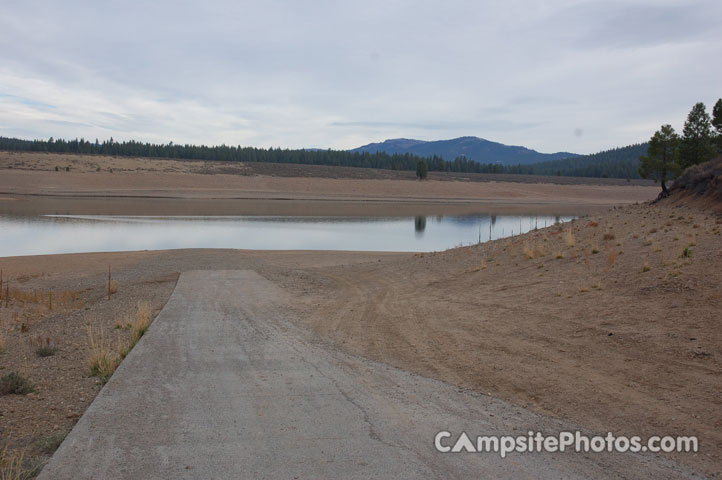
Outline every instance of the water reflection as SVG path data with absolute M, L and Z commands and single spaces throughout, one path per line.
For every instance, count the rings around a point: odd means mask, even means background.
M 436 251 L 513 235 L 546 225 L 571 220 L 569 216 L 470 215 L 466 216 L 406 217 L 291 217 L 261 216 L 203 217 L 81 216 L 48 216 L 22 217 L 0 216 L 0 256 L 87 252 L 171 249 L 186 248 L 225 248 L 271 250 L 429 251 Z M 413 235 L 409 227 L 412 222 L 414 226 Z
M 415 218 L 415 231 L 417 236 L 421 236 L 425 230 L 426 228 L 426 217 L 424 216 L 418 216 L 416 217 Z

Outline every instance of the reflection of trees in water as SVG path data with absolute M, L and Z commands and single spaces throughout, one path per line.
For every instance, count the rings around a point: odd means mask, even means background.
M 415 219 L 415 231 L 417 235 L 421 234 L 425 231 L 426 225 L 426 217 L 424 216 L 416 216 Z
M 497 216 L 495 215 L 491 215 L 491 225 L 494 226 L 495 226 L 497 218 Z

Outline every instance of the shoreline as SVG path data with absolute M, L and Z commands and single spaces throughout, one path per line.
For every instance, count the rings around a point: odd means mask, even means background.
M 543 414 L 568 420 L 595 431 L 614 431 L 646 435 L 662 430 L 670 434 L 699 435 L 705 454 L 672 457 L 708 472 L 721 472 L 722 419 L 715 400 L 718 393 L 722 337 L 713 318 L 722 306 L 715 298 L 722 269 L 717 269 L 720 238 L 717 218 L 699 210 L 674 206 L 629 205 L 571 223 L 575 245 L 565 244 L 566 224 L 476 246 L 459 248 L 437 253 L 397 253 L 326 251 L 177 250 L 53 255 L 0 258 L 0 264 L 13 292 L 38 292 L 39 301 L 14 299 L 0 313 L 5 320 L 7 349 L 0 359 L 10 372 L 28 362 L 29 377 L 38 387 L 31 399 L 18 395 L 0 397 L 0 407 L 8 413 L 3 437 L 18 448 L 32 448 L 37 439 L 71 427 L 101 387 L 87 372 L 87 323 L 104 326 L 110 339 L 122 339 L 126 331 L 113 326 L 132 313 L 138 301 L 149 301 L 156 312 L 171 294 L 179 272 L 197 269 L 252 269 L 294 297 L 294 316 L 310 337 L 340 350 L 470 390 L 506 400 Z M 38 336 L 56 341 L 60 353 L 50 358 L 35 358 L 29 348 Z M 63 292 L 77 295 L 77 304 L 46 308 L 49 289 L 60 299 Z M 107 300 L 108 265 L 120 289 Z M 693 256 L 680 259 L 679 252 L 693 242 Z M 26 325 L 25 332 L 11 319 L 14 311 Z M 35 408 L 49 413 L 38 417 Z

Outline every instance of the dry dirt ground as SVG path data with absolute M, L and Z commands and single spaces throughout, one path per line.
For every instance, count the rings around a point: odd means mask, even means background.
M 103 330 L 106 343 L 114 347 L 128 340 L 125 327 L 140 301 L 147 301 L 157 313 L 171 294 L 180 271 L 204 269 L 253 269 L 294 296 L 297 322 L 325 344 L 465 388 L 496 396 L 604 433 L 699 435 L 702 452 L 675 457 L 709 474 L 722 474 L 722 337 L 719 288 L 722 278 L 722 219 L 708 209 L 680 204 L 632 205 L 598 213 L 596 209 L 655 198 L 656 187 L 604 184 L 591 185 L 450 181 L 421 182 L 395 178 L 296 178 L 254 173 L 173 171 L 178 161 L 131 163 L 110 173 L 103 164 L 99 173 L 88 161 L 129 162 L 140 160 L 62 157 L 72 168 L 55 172 L 56 156 L 33 158 L 0 152 L 0 212 L 21 214 L 58 213 L 54 208 L 80 213 L 291 214 L 381 214 L 392 208 L 403 216 L 415 211 L 459 209 L 458 213 L 509 208 L 513 211 L 569 208 L 596 212 L 561 228 L 556 226 L 514 238 L 433 254 L 389 254 L 342 252 L 255 252 L 228 250 L 190 250 L 1 258 L 0 265 L 10 296 L 0 309 L 0 326 L 5 353 L 0 354 L 0 375 L 19 370 L 36 386 L 33 394 L 0 396 L 0 443 L 26 451 L 33 461 L 42 461 L 101 389 L 99 379 L 88 376 L 88 326 Z M 107 300 L 107 265 L 111 266 L 119 290 Z M 53 355 L 41 357 L 35 353 L 41 344 L 57 348 Z
M 377 169 L 313 165 L 261 163 L 218 162 L 174 159 L 157 159 L 48 153 L 40 152 L 14 152 L 0 151 L 0 169 L 40 170 L 45 171 L 57 171 L 90 172 L 138 172 L 212 174 L 226 174 L 248 176 L 261 176 L 393 180 L 415 180 L 415 172 Z M 598 178 L 557 177 L 529 175 L 460 173 L 448 172 L 429 172 L 429 179 L 447 181 L 505 181 L 517 183 L 549 183 L 571 185 L 651 185 L 652 181 L 637 179 L 630 180 L 622 179 Z
M 141 300 L 149 301 L 156 312 L 172 292 L 179 271 L 198 269 L 253 269 L 295 297 L 294 317 L 320 341 L 348 352 L 511 401 L 531 409 L 571 421 L 596 431 L 643 435 L 698 435 L 702 446 L 698 454 L 679 454 L 675 458 L 713 476 L 722 473 L 722 335 L 720 323 L 722 268 L 722 218 L 697 208 L 671 204 L 626 206 L 518 237 L 434 254 L 394 254 L 327 252 L 254 252 L 227 250 L 193 250 L 0 258 L 0 266 L 10 282 L 10 306 L 0 309 L 6 353 L 0 355 L 0 373 L 21 370 L 35 385 L 35 394 L 0 396 L 2 440 L 42 459 L 43 451 L 52 451 L 53 434 L 68 430 L 101 388 L 98 379 L 89 377 L 87 324 L 102 327 L 110 342 L 121 342 L 129 333 L 121 327 Z M 44 338 L 59 349 L 53 356 L 37 358 L 35 347 Z M 111 264 L 118 292 L 107 300 L 107 268 Z M 50 289 L 59 301 L 50 311 L 47 304 Z
M 68 163 L 77 162 L 69 171 L 49 169 L 50 165 L 59 161 L 44 160 L 50 163 L 44 164 L 39 160 L 23 160 L 23 167 L 12 166 L 13 158 L 32 155 L 0 152 L 0 195 L 7 197 L 26 194 L 34 195 L 84 197 L 123 197 L 203 199 L 245 199 L 349 201 L 385 201 L 408 202 L 441 201 L 445 203 L 505 204 L 566 205 L 611 205 L 648 200 L 656 195 L 658 189 L 649 183 L 639 186 L 617 180 L 595 179 L 591 186 L 586 179 L 565 179 L 571 184 L 531 183 L 503 181 L 419 181 L 401 178 L 353 178 L 293 177 L 237 172 L 228 173 L 221 169 L 212 174 L 200 173 L 192 169 L 183 171 L 189 162 L 173 160 L 148 160 L 105 157 L 61 156 L 62 161 Z M 104 167 L 98 172 L 94 162 L 111 162 L 128 163 L 127 169 L 114 168 L 113 174 Z M 554 181 L 556 177 L 544 177 L 544 181 Z M 365 169 L 346 169 L 356 171 Z

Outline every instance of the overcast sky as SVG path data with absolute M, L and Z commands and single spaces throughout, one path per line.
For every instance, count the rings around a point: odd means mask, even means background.
M 470 135 L 547 152 L 564 151 L 588 153 L 647 140 L 662 123 L 670 123 L 679 130 L 694 102 L 704 101 L 709 109 L 722 94 L 722 2 L 632 1 L 627 2 L 510 0 L 504 1 L 256 1 L 63 1 L 3 0 L 0 22 L 0 135 L 27 138 L 74 137 L 161 142 L 247 145 L 262 147 L 309 147 L 352 148 L 369 142 L 401 137 L 434 140 Z

